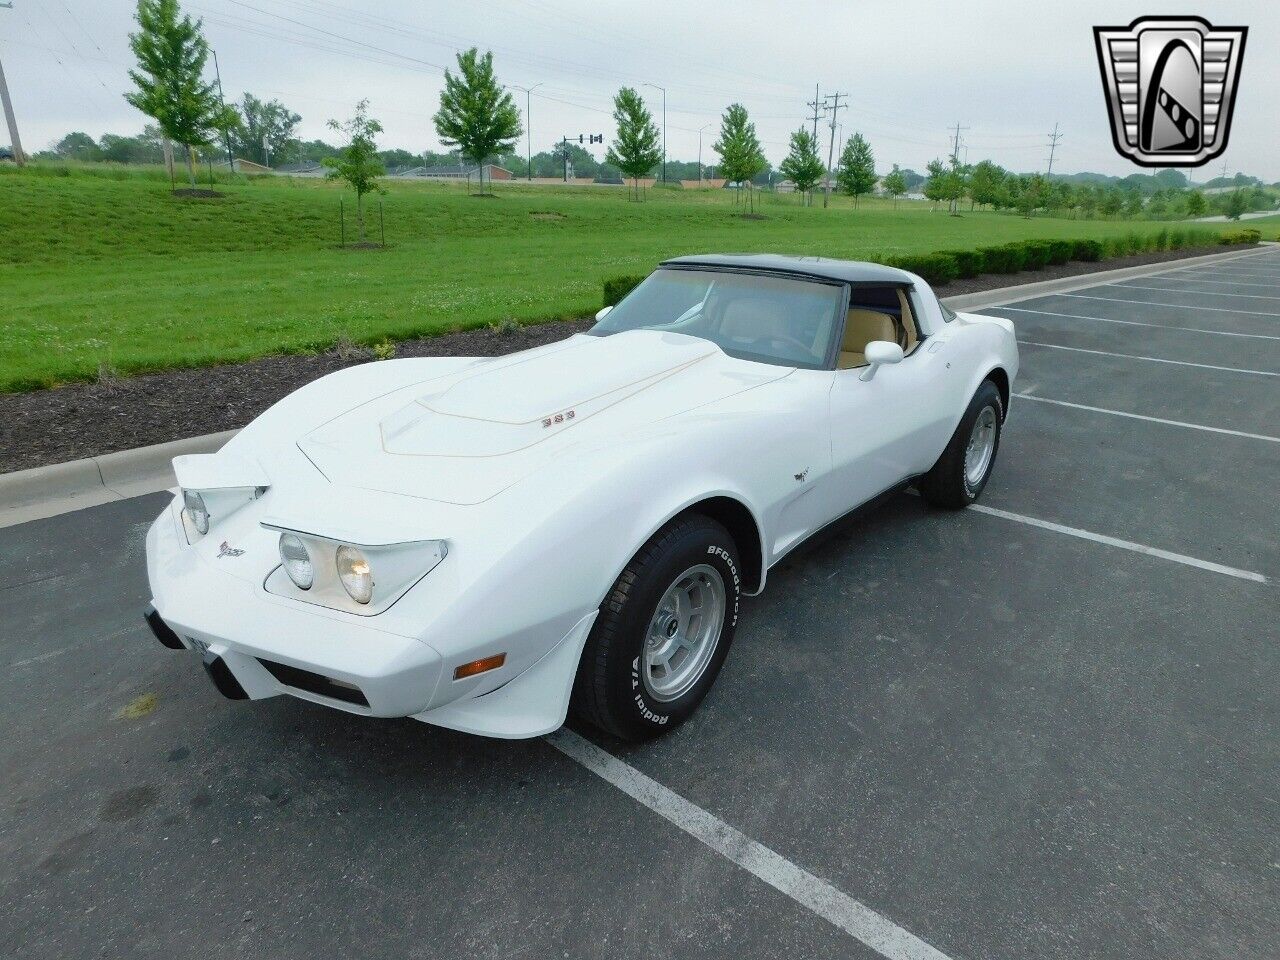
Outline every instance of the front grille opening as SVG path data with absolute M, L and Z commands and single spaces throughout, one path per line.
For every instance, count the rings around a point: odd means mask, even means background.
M 359 706 L 368 707 L 369 703 L 361 690 L 354 685 L 295 667 L 260 658 L 259 661 L 281 684 L 307 692 Z

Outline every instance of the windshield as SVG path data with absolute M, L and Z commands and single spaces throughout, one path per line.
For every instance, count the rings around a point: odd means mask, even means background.
M 660 269 L 648 277 L 590 331 L 593 335 L 606 335 L 634 329 L 649 329 L 677 332 L 709 340 L 731 356 L 765 363 L 817 369 L 827 366 L 843 295 L 840 285 L 790 278 L 711 270 Z

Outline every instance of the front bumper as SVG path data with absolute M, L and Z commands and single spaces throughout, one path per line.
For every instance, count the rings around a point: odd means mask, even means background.
M 280 600 L 265 593 L 256 579 L 233 576 L 210 570 L 177 531 L 168 509 L 149 530 L 147 540 L 148 571 L 155 599 L 144 615 L 156 638 L 167 648 L 181 647 L 198 652 L 220 691 L 234 698 L 262 699 L 283 693 L 339 709 L 371 716 L 393 717 L 417 714 L 430 706 L 444 667 L 439 652 L 422 640 L 387 632 L 362 619 Z
M 176 502 L 157 519 L 147 534 L 146 554 L 153 600 L 144 615 L 158 641 L 167 648 L 197 651 L 216 687 L 231 699 L 260 699 L 284 694 L 360 715 L 410 718 L 481 735 L 516 738 L 537 736 L 558 728 L 564 720 L 581 650 L 598 610 L 570 610 L 530 622 L 521 615 L 525 607 L 500 607 L 486 598 L 462 605 L 444 577 L 427 583 L 435 589 L 425 597 L 437 610 L 411 606 L 412 594 L 389 614 L 362 617 L 269 593 L 262 584 L 274 566 L 274 534 L 258 536 L 255 522 L 228 520 L 226 536 L 238 546 L 234 556 L 190 546 L 181 530 Z M 453 675 L 459 665 L 499 652 L 506 653 L 504 666 L 460 680 Z M 513 612 L 515 616 L 485 616 L 491 611 Z M 422 636 L 439 636 L 440 644 L 428 643 Z

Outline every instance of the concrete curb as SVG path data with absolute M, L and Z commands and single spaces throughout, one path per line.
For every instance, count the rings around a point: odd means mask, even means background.
M 237 431 L 233 430 L 0 475 L 0 528 L 114 501 L 164 490 L 176 484 L 171 459 L 184 454 L 217 452 Z
M 173 457 L 184 454 L 217 452 L 237 431 L 233 430 L 0 475 L 0 528 L 170 488 L 176 484 L 171 462 Z M 970 311 L 1128 278 L 1153 275 L 1197 264 L 1214 263 L 1260 255 L 1272 251 L 1251 249 L 1247 251 L 1233 251 L 1036 282 L 943 298 L 943 302 L 956 311 Z M 1269 249 L 1277 244 L 1267 243 L 1261 246 Z
M 1200 264 L 1210 264 L 1262 255 L 1273 251 L 1269 249 L 1258 250 L 1251 247 L 1248 251 L 1232 251 L 1168 261 L 1156 264 L 1140 265 L 1023 284 L 973 293 L 941 298 L 943 303 L 952 309 L 961 312 L 977 310 L 1025 299 L 1070 291 L 1130 278 L 1149 276 Z M 1259 246 L 1270 248 L 1276 246 L 1270 242 Z

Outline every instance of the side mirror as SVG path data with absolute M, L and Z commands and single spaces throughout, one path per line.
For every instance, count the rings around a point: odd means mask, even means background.
M 901 346 L 895 343 L 887 341 L 872 341 L 865 346 L 864 355 L 868 365 L 859 378 L 863 381 L 868 381 L 873 378 L 879 365 L 884 364 L 896 364 L 904 360 L 904 352 Z
M 603 320 L 612 310 L 614 306 L 610 305 L 602 308 L 595 315 L 596 322 Z

